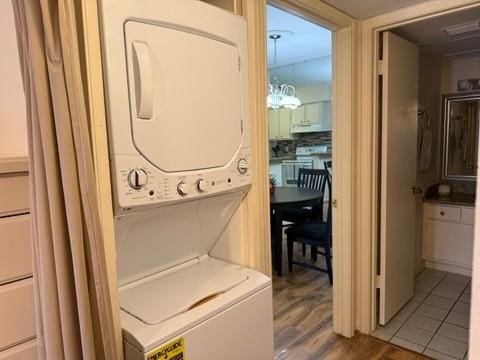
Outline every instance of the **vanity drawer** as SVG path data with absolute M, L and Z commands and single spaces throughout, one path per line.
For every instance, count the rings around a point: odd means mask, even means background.
M 21 173 L 19 174 L 0 174 L 0 216 L 15 214 L 29 211 L 29 177 L 27 173 Z
M 10 346 L 24 342 L 35 337 L 35 312 L 34 305 L 33 278 L 18 281 L 0 286 L 0 351 Z
M 30 232 L 30 214 L 14 216 L 0 218 L 0 284 L 32 275 L 32 248 Z
M 429 204 L 424 206 L 424 214 L 427 218 L 431 219 L 438 220 L 453 222 L 460 222 L 461 216 L 461 208 L 459 207 L 439 205 L 431 205 Z
M 475 210 L 474 208 L 466 207 L 462 207 L 461 212 L 461 221 L 463 224 L 474 225 L 475 219 Z
M 16 346 L 12 347 L 0 352 L 0 360 L 26 360 L 24 359 L 33 360 L 37 360 L 37 344 L 35 339 Z

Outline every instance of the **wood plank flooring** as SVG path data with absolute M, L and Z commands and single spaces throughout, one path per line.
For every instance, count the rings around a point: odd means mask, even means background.
M 372 359 L 385 360 L 420 360 L 429 358 L 398 347 L 370 336 L 359 334 L 350 339 L 335 335 L 332 328 L 332 289 L 328 281 L 327 275 L 316 271 L 295 266 L 292 273 L 288 273 L 285 260 L 283 277 L 273 277 L 275 351 L 274 360 L 316 360 L 320 359 L 359 360 L 368 360 Z

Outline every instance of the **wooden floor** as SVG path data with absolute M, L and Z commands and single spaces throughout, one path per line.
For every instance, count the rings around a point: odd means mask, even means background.
M 332 290 L 326 274 L 294 266 L 293 272 L 289 274 L 284 263 L 284 277 L 273 276 L 274 302 L 275 359 L 282 360 L 317 360 L 322 359 L 361 360 L 365 359 L 406 360 L 429 359 L 429 358 L 400 348 L 372 337 L 360 334 L 351 339 L 344 338 L 333 333 L 332 324 Z

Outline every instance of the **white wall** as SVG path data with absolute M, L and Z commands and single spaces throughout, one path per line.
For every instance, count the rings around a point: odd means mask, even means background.
M 11 0 L 0 0 L 0 47 L 1 51 L 0 60 L 0 154 L 28 154 L 27 141 L 25 99 L 22 86 L 21 75 L 17 46 L 13 13 Z
M 430 118 L 430 126 L 433 135 L 432 154 L 432 160 L 429 170 L 417 171 L 416 185 L 422 187 L 427 187 L 435 184 L 439 181 L 441 157 L 441 127 L 442 121 L 441 116 L 441 78 L 442 64 L 441 59 L 427 56 L 421 54 L 419 65 L 419 110 L 423 110 L 428 111 Z M 422 196 L 417 196 L 416 201 L 415 251 L 415 274 L 419 273 L 423 267 L 422 250 L 423 226 L 423 200 Z M 418 128 L 418 132 L 420 135 L 421 125 L 419 121 Z
M 313 85 L 296 87 L 296 94 L 303 103 L 308 103 L 322 101 L 331 99 L 332 90 L 331 89 L 331 84 L 317 84 Z
M 459 80 L 473 78 L 480 78 L 480 53 L 475 53 L 475 54 L 450 57 L 444 58 L 442 66 L 442 91 L 444 94 L 457 92 L 457 81 Z

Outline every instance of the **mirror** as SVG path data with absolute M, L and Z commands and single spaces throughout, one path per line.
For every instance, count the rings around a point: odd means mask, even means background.
M 444 119 L 443 170 L 443 178 L 447 180 L 476 180 L 477 170 L 477 158 L 479 134 L 480 102 L 480 92 L 474 92 L 476 93 L 444 95 Z

